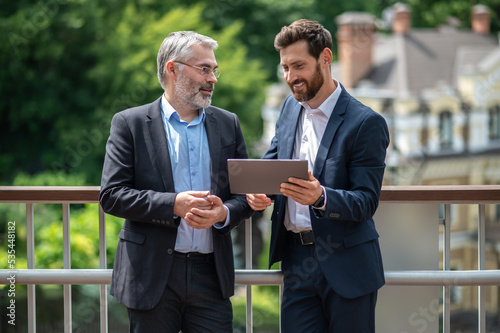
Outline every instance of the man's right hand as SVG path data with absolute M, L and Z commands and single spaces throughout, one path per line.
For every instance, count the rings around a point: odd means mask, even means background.
M 192 208 L 197 208 L 203 210 L 210 210 L 213 204 L 206 198 L 210 195 L 210 191 L 185 191 L 177 194 L 175 199 L 174 206 L 174 214 L 184 219 L 186 215 Z
M 265 194 L 246 194 L 247 201 L 251 208 L 255 211 L 261 211 L 263 210 L 267 207 L 271 205 L 271 199 Z

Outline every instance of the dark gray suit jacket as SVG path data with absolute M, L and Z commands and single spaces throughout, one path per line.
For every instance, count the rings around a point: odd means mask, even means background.
M 101 184 L 100 203 L 105 212 L 125 219 L 123 228 L 120 232 L 112 276 L 111 293 L 119 302 L 130 308 L 142 310 L 151 309 L 158 303 L 166 285 L 172 263 L 179 219 L 174 216 L 173 211 L 175 196 L 174 183 L 166 136 L 160 110 L 161 97 L 155 102 L 120 112 L 113 117 L 110 134 L 107 144 Z M 212 228 L 214 255 L 218 278 L 223 297 L 228 298 L 234 294 L 234 267 L 232 245 L 230 231 L 252 213 L 244 196 L 231 194 L 228 181 L 227 158 L 247 158 L 246 148 L 237 115 L 215 107 L 207 107 L 206 112 L 205 124 L 211 159 L 211 194 L 219 196 L 230 211 L 230 225 L 222 229 Z
M 386 150 L 389 143 L 389 132 L 384 118 L 355 99 L 342 86 L 342 92 L 330 118 L 318 150 L 314 166 L 313 174 L 325 188 L 327 199 L 325 213 L 310 208 L 310 216 L 315 240 L 314 244 L 320 266 L 331 287 L 343 297 L 354 298 L 373 292 L 382 286 L 385 282 L 377 231 L 372 218 L 378 206 L 385 165 Z M 276 126 L 276 133 L 269 150 L 263 158 L 274 159 L 288 159 L 292 157 L 298 120 L 302 107 L 291 95 L 285 101 Z M 284 224 L 286 208 L 286 198 L 279 194 L 275 200 L 272 218 L 272 232 L 270 250 L 270 265 L 283 259 L 289 239 Z

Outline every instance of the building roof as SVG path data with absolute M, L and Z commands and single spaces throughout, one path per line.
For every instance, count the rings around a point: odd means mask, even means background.
M 486 69 L 481 68 L 481 64 L 489 64 L 491 58 L 500 52 L 500 48 L 496 47 L 493 45 L 489 45 L 473 46 L 467 45 L 465 46 L 460 46 L 457 50 L 457 54 L 455 66 L 455 70 L 454 70 L 457 75 L 474 75 L 485 70 Z
M 469 31 L 459 30 L 450 26 L 443 26 L 436 29 L 414 29 L 407 34 L 379 35 L 376 40 L 373 52 L 373 70 L 358 84 L 358 88 L 372 88 L 395 91 L 399 96 L 419 96 L 424 90 L 439 87 L 456 87 L 457 72 L 464 70 L 469 66 L 479 64 L 498 48 L 498 41 L 490 35 L 482 35 Z

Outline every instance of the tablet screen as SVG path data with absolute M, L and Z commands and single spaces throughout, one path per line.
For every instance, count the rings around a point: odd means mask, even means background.
M 280 194 L 280 184 L 288 181 L 289 177 L 308 179 L 308 174 L 307 170 L 308 164 L 306 160 L 278 159 L 228 159 L 228 166 L 230 187 L 231 193 L 240 194 L 253 193 L 276 194 Z

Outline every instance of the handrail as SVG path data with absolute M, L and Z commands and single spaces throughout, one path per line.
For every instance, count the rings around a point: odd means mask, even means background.
M 476 270 L 454 271 L 438 271 L 416 270 L 414 271 L 385 271 L 386 285 L 411 286 L 484 286 L 498 285 L 500 280 L 500 270 Z M 9 278 L 15 275 L 15 283 L 21 285 L 35 284 L 39 285 L 50 284 L 63 285 L 67 284 L 76 285 L 94 285 L 111 284 L 112 269 L 20 269 L 18 270 L 0 270 L 0 284 L 9 284 Z M 277 270 L 265 270 L 255 269 L 251 270 L 241 269 L 235 269 L 236 278 L 235 285 L 283 285 L 283 276 L 281 271 Z
M 461 204 L 477 204 L 500 203 L 500 185 L 441 185 L 437 186 L 431 185 L 426 186 L 383 186 L 381 192 L 380 201 L 387 202 L 399 202 L 397 203 L 409 202 L 413 203 L 422 202 L 446 204 L 450 203 Z
M 380 201 L 387 202 L 428 202 L 451 203 L 498 203 L 500 200 L 500 185 L 454 185 L 438 186 L 431 185 L 427 186 L 383 186 L 381 192 Z M 94 203 L 98 202 L 100 186 L 0 186 L 0 203 Z
M 0 186 L 0 203 L 97 203 L 99 195 L 100 187 L 98 186 Z

